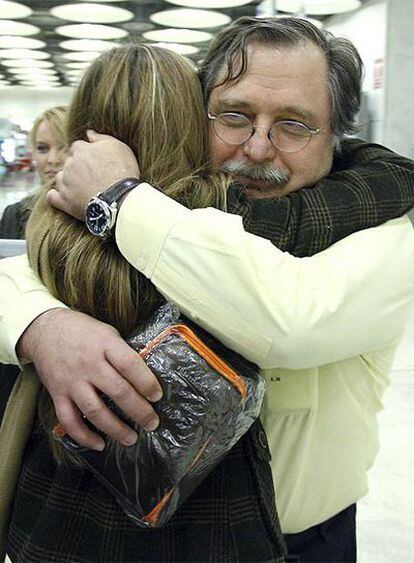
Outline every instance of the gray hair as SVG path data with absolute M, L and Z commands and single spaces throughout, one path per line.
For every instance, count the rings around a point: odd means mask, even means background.
M 236 81 L 244 75 L 247 69 L 247 47 L 252 43 L 271 45 L 279 48 L 301 46 L 311 43 L 317 46 L 325 55 L 328 66 L 328 85 L 330 93 L 332 110 L 331 126 L 334 134 L 337 139 L 356 131 L 356 119 L 361 103 L 361 87 L 363 72 L 363 63 L 354 45 L 348 39 L 335 37 L 329 32 L 320 30 L 308 20 L 293 17 L 271 18 L 241 17 L 219 33 L 212 42 L 199 70 L 206 104 L 212 91 L 216 86 L 232 81 Z M 218 84 L 218 76 L 223 67 L 228 70 L 222 81 Z

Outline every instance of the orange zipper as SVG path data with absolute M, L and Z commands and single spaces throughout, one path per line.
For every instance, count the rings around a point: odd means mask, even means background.
M 169 500 L 171 496 L 180 484 L 173 486 L 171 490 L 164 495 L 164 496 L 150 512 L 146 515 L 141 518 L 145 522 L 149 523 L 153 526 L 156 526 L 162 511 L 165 506 Z M 200 448 L 198 452 L 193 459 L 190 464 L 185 475 L 182 477 L 184 478 L 198 461 L 201 456 L 204 452 L 207 447 L 211 442 L 212 436 L 210 436 L 204 443 Z
M 206 345 L 201 341 L 191 329 L 184 325 L 180 324 L 169 327 L 164 330 L 146 345 L 139 354 L 144 359 L 150 354 L 152 350 L 167 337 L 171 334 L 177 334 L 183 338 L 207 363 L 234 386 L 239 392 L 243 400 L 247 394 L 246 386 L 242 378 Z M 178 485 L 174 485 L 152 509 L 147 515 L 141 517 L 142 521 L 146 522 L 154 526 L 156 526 L 162 511 L 165 507 Z M 212 438 L 211 435 L 201 447 L 189 466 L 186 474 L 190 471 L 197 462 L 209 444 Z M 59 423 L 53 431 L 55 437 L 61 437 L 66 433 Z
M 242 398 L 245 399 L 247 393 L 246 386 L 242 378 L 208 347 L 201 341 L 191 329 L 184 325 L 180 324 L 169 327 L 164 330 L 156 337 L 147 344 L 142 350 L 139 355 L 144 359 L 148 356 L 151 351 L 170 334 L 178 334 L 214 369 L 221 375 L 233 384 L 233 385 L 239 392 Z

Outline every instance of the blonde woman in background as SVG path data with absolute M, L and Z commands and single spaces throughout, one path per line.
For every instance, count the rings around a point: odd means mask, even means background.
M 32 157 L 39 176 L 41 185 L 54 179 L 57 172 L 61 169 L 65 156 L 65 120 L 67 108 L 63 106 L 56 106 L 46 110 L 36 118 L 30 134 L 30 141 L 32 149 Z M 29 195 L 20 201 L 6 207 L 0 221 L 0 238 L 21 239 L 25 238 L 25 229 L 28 218 L 35 199 L 35 195 Z
M 32 157 L 38 173 L 41 186 L 53 181 L 57 173 L 62 167 L 66 155 L 65 134 L 65 121 L 67 108 L 63 106 L 56 106 L 46 110 L 36 118 L 30 133 L 30 142 L 32 149 Z M 0 239 L 24 239 L 26 226 L 28 219 L 36 198 L 36 193 L 29 195 L 17 202 L 6 207 L 0 220 Z M 19 371 L 16 366 L 0 364 L 0 421 L 1 423 L 7 402 Z

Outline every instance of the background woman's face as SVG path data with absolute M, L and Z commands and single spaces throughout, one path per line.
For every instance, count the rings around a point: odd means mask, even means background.
M 59 139 L 47 120 L 42 120 L 35 134 L 35 141 L 33 149 L 33 159 L 36 165 L 41 181 L 53 180 L 57 172 L 61 169 L 64 158 L 64 152 L 61 140 Z

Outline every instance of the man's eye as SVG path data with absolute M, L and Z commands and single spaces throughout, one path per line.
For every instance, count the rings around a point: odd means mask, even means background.
M 222 124 L 228 127 L 234 128 L 245 127 L 249 125 L 249 121 L 245 116 L 237 114 L 223 114 L 220 116 L 220 120 Z
M 276 124 L 279 130 L 292 136 L 300 137 L 309 135 L 309 131 L 306 125 L 299 122 L 293 121 L 281 121 Z

